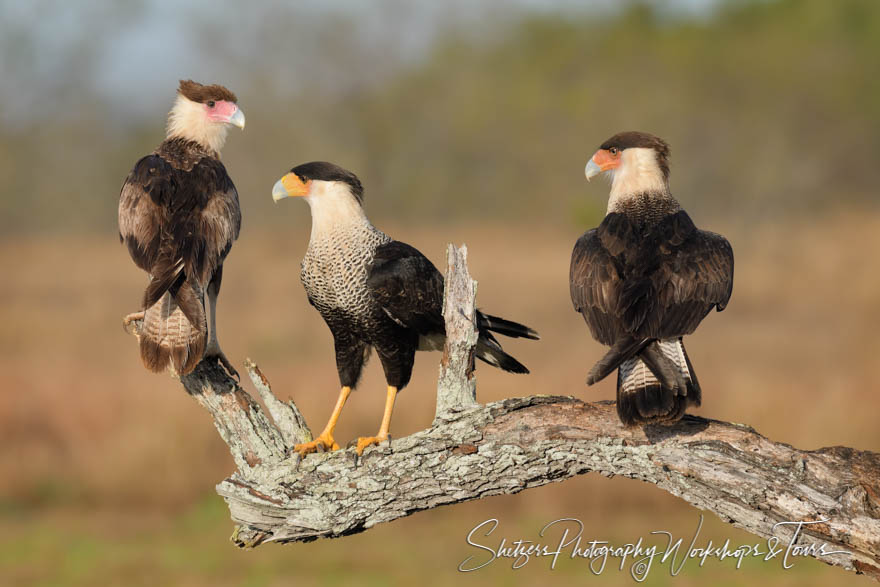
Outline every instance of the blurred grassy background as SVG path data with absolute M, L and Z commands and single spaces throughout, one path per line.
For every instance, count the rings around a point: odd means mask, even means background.
M 324 425 L 338 387 L 329 332 L 305 300 L 297 269 L 308 240 L 308 209 L 299 202 L 273 206 L 268 193 L 277 177 L 298 162 L 326 158 L 356 171 L 366 185 L 366 206 L 375 224 L 441 263 L 446 242 L 467 242 L 481 307 L 539 329 L 541 343 L 511 342 L 508 349 L 534 371 L 526 378 L 480 368 L 478 391 L 481 401 L 538 393 L 562 393 L 586 399 L 613 399 L 614 378 L 586 390 L 585 371 L 603 353 L 569 305 L 567 275 L 571 245 L 604 212 L 607 185 L 583 181 L 583 164 L 600 142 L 620 129 L 650 130 L 672 142 L 672 189 L 699 225 L 728 235 L 738 259 L 734 295 L 728 311 L 710 317 L 687 345 L 704 388 L 703 416 L 751 424 L 767 436 L 806 449 L 838 444 L 880 450 L 876 325 L 880 319 L 878 167 L 880 131 L 880 5 L 872 0 L 632 3 L 550 1 L 420 3 L 253 5 L 149 1 L 114 4 L 0 3 L 0 232 L 0 387 L 0 582 L 11 584 L 384 584 L 629 582 L 615 569 L 593 578 L 582 562 L 551 570 L 538 560 L 515 572 L 505 562 L 466 576 L 454 570 L 471 553 L 464 536 L 478 522 L 497 516 L 504 537 L 533 538 L 545 523 L 566 516 L 582 518 L 588 536 L 628 542 L 662 528 L 691 537 L 699 512 L 651 486 L 588 476 L 522 493 L 425 513 L 342 540 L 238 552 L 226 540 L 233 526 L 212 486 L 232 470 L 232 462 L 209 419 L 171 379 L 146 373 L 119 321 L 138 304 L 145 280 L 116 241 L 116 198 L 132 163 L 163 139 L 163 121 L 180 77 L 227 83 L 238 95 L 249 126 L 231 135 L 223 156 L 242 197 L 243 232 L 226 265 L 218 326 L 226 354 L 237 362 L 249 355 L 260 363 L 279 395 L 292 395 L 313 427 Z M 648 585 L 739 584 L 748 580 L 777 585 L 864 584 L 868 581 L 808 560 L 785 572 L 775 563 L 732 564 L 709 561 L 702 570 L 692 563 L 675 579 L 658 568 Z M 432 418 L 438 355 L 420 354 L 413 379 L 394 413 L 397 436 L 425 428 Z M 339 424 L 340 441 L 374 431 L 382 412 L 382 372 L 374 360 Z M 755 539 L 709 517 L 702 535 L 744 544 Z

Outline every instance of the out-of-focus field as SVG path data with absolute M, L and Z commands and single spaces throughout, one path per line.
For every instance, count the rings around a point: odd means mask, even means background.
M 380 228 L 416 246 L 442 267 L 446 242 L 467 243 L 481 307 L 539 329 L 542 341 L 508 341 L 505 347 L 533 371 L 518 377 L 479 365 L 479 400 L 537 393 L 568 394 L 587 400 L 614 398 L 614 376 L 588 390 L 585 373 L 603 351 L 571 308 L 567 282 L 570 248 L 585 226 L 599 222 L 608 192 L 602 184 L 586 188 L 580 169 L 603 140 L 620 130 L 650 130 L 672 144 L 673 189 L 699 225 L 727 234 L 737 254 L 736 284 L 728 311 L 711 315 L 687 344 L 704 390 L 703 416 L 750 424 L 769 437 L 806 449 L 838 444 L 880 451 L 877 326 L 880 322 L 880 211 L 877 202 L 880 109 L 880 4 L 875 0 L 540 1 L 422 2 L 411 1 L 250 3 L 245 10 L 204 10 L 208 2 L 67 2 L 0 2 L 0 444 L 0 585 L 255 585 L 632 583 L 616 566 L 594 578 L 585 562 L 535 560 L 515 572 L 509 559 L 468 575 L 455 570 L 467 556 L 486 554 L 465 544 L 468 530 L 490 517 L 502 522 L 493 537 L 535 540 L 542 525 L 565 516 L 584 520 L 586 538 L 625 543 L 664 529 L 689 542 L 700 512 L 655 487 L 628 480 L 585 476 L 541 488 L 424 513 L 339 540 L 238 551 L 227 541 L 233 526 L 214 487 L 234 466 L 208 415 L 169 376 L 149 374 L 140 364 L 136 341 L 121 330 L 121 316 L 137 309 L 146 280 L 116 241 L 116 195 L 127 169 L 158 144 L 179 78 L 222 83 L 236 92 L 249 121 L 245 133 L 233 132 L 223 154 L 246 209 L 243 232 L 226 265 L 219 311 L 219 338 L 231 360 L 257 360 L 280 396 L 293 396 L 314 429 L 323 426 L 339 390 L 330 333 L 306 301 L 297 271 L 309 234 L 308 210 L 303 202 L 275 206 L 268 196 L 273 182 L 294 164 L 326 158 L 356 172 L 367 188 L 367 209 Z M 815 585 L 868 584 L 866 580 L 808 559 L 783 572 L 778 561 L 708 562 L 701 568 L 692 561 L 673 579 L 666 564 L 651 571 L 648 585 Z M 430 425 L 439 355 L 420 354 L 412 381 L 395 408 L 393 433 L 397 438 Z M 340 444 L 377 430 L 385 385 L 375 356 L 337 429 Z M 709 516 L 701 537 L 739 545 L 756 539 Z
M 649 537 L 652 530 L 669 530 L 688 541 L 698 521 L 699 511 L 654 487 L 627 480 L 588 476 L 525 492 L 428 512 L 340 540 L 238 551 L 227 540 L 233 526 L 212 487 L 234 467 L 207 414 L 169 376 L 148 374 L 140 364 L 135 340 L 122 332 L 120 318 L 137 307 L 145 280 L 112 234 L 99 237 L 33 237 L 1 242 L 0 261 L 6 276 L 0 287 L 0 468 L 0 582 L 11 584 L 235 585 L 441 583 L 543 583 L 628 582 L 626 575 L 613 567 L 594 578 L 583 561 L 565 561 L 552 571 L 539 559 L 514 572 L 506 560 L 465 576 L 455 571 L 461 560 L 482 553 L 464 542 L 469 529 L 489 517 L 502 521 L 495 537 L 535 539 L 543 524 L 567 516 L 584 520 L 586 537 L 624 542 Z M 808 449 L 837 444 L 880 451 L 876 324 L 880 323 L 880 281 L 875 254 L 880 250 L 880 215 L 871 211 L 826 214 L 825 218 L 751 227 L 714 223 L 711 228 L 728 234 L 737 255 L 733 300 L 725 313 L 710 315 L 687 345 L 704 390 L 703 416 L 750 424 L 772 439 Z M 588 390 L 583 382 L 588 368 L 602 353 L 568 300 L 568 255 L 580 229 L 569 226 L 383 226 L 393 235 L 416 246 L 441 266 L 446 242 L 467 242 L 481 308 L 534 326 L 543 336 L 541 342 L 511 341 L 505 347 L 533 370 L 530 376 L 513 376 L 479 365 L 477 394 L 481 402 L 534 393 L 569 394 L 589 401 L 614 397 L 614 377 Z M 280 396 L 293 396 L 314 429 L 323 426 L 338 389 L 330 333 L 306 301 L 297 272 L 308 237 L 307 224 L 294 221 L 295 230 L 272 233 L 245 230 L 226 264 L 219 313 L 219 337 L 227 355 L 238 364 L 247 355 L 258 361 Z M 777 562 L 748 561 L 737 571 L 732 561 L 710 561 L 702 568 L 692 561 L 673 579 L 667 565 L 652 571 L 647 585 L 739 584 L 752 579 L 773 585 L 826 585 L 868 581 L 807 559 L 785 572 Z M 398 438 L 431 424 L 438 354 L 419 354 L 413 380 L 398 402 L 392 429 Z M 375 430 L 381 415 L 384 390 L 379 363 L 374 360 L 344 413 L 336 434 L 341 443 Z M 709 516 L 701 536 L 739 544 L 758 540 Z M 308 214 L 304 206 L 278 212 L 293 218 Z

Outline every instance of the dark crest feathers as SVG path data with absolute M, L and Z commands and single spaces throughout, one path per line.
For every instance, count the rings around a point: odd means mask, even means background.
M 303 181 L 313 180 L 326 181 L 339 181 L 349 185 L 352 193 L 360 203 L 363 203 L 363 187 L 358 177 L 353 173 L 332 163 L 321 161 L 313 161 L 293 168 L 291 172 L 298 176 Z
M 191 80 L 180 80 L 180 84 L 178 92 L 189 100 L 200 103 L 204 103 L 212 100 L 217 101 L 227 101 L 237 103 L 237 98 L 235 94 L 223 86 L 218 84 L 208 85 L 204 85 Z

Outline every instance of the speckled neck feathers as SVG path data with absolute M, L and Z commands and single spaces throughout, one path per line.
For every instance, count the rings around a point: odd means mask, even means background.
M 680 204 L 667 192 L 642 192 L 644 193 L 631 194 L 617 201 L 613 209 L 609 204 L 608 213 L 618 213 L 626 215 L 638 225 L 655 225 L 668 215 L 673 214 L 681 210 Z
M 198 142 L 181 138 L 171 138 L 166 140 L 153 152 L 167 161 L 175 168 L 185 171 L 191 171 L 198 162 L 205 158 L 210 158 L 217 159 L 218 157 L 216 153 L 206 148 Z

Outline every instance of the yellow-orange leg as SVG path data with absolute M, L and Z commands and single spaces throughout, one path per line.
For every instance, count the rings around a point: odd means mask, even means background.
M 388 386 L 384 413 L 381 425 L 379 431 L 376 436 L 370 437 L 360 437 L 357 441 L 357 454 L 362 455 L 365 448 L 373 444 L 377 445 L 388 438 L 391 418 L 394 404 L 398 390 L 393 386 Z
M 310 442 L 299 444 L 294 446 L 293 450 L 303 456 L 309 453 L 317 451 L 319 444 L 329 451 L 338 450 L 339 446 L 335 441 L 333 437 L 333 432 L 345 403 L 351 392 L 351 388 L 345 385 L 341 390 L 336 404 L 328 422 L 324 429 L 317 438 Z

